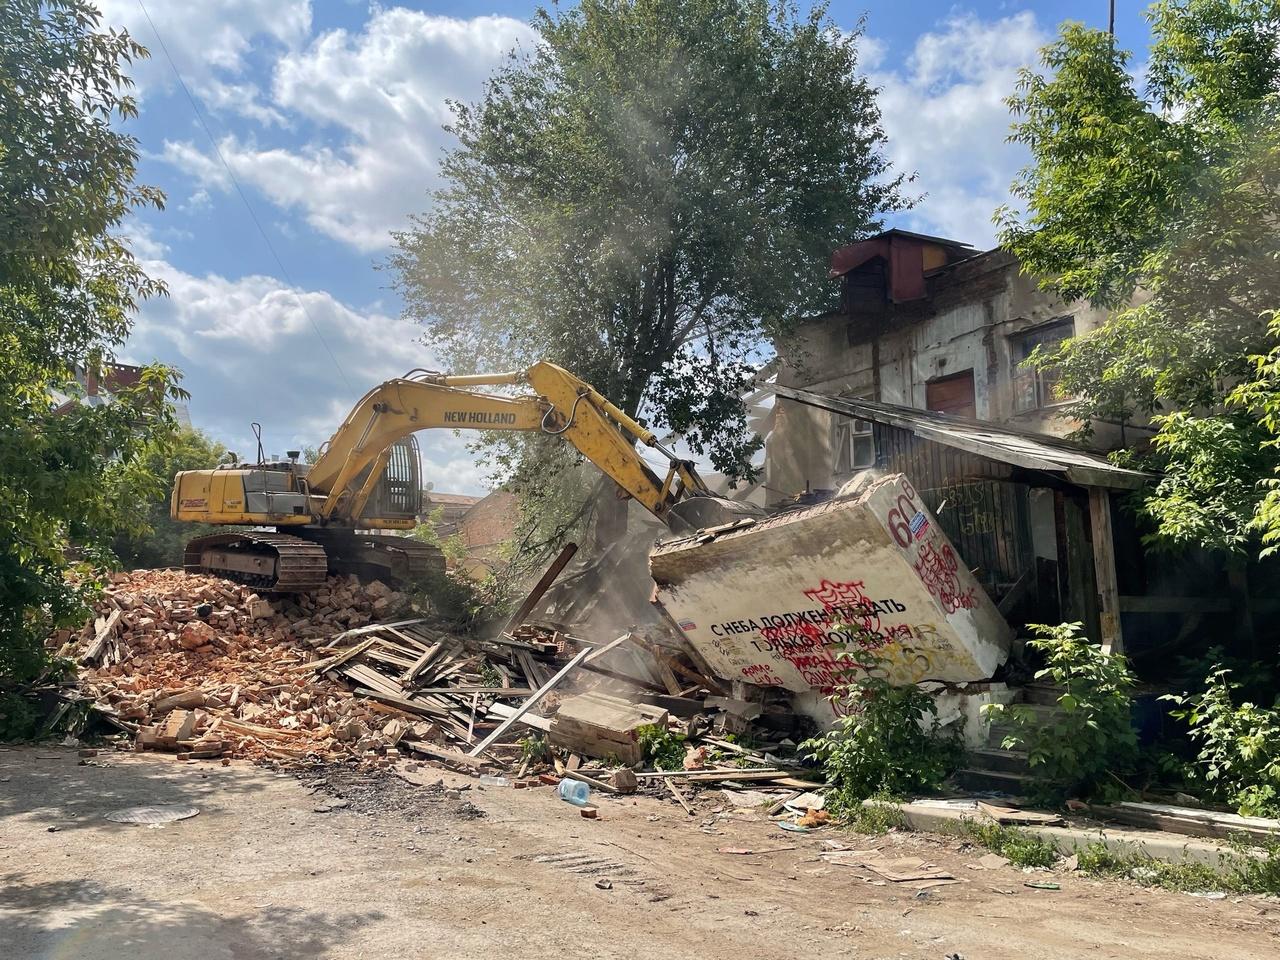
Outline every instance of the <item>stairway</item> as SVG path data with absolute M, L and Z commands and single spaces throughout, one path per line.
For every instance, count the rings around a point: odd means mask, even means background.
M 998 793 L 1020 798 L 1027 793 L 1031 779 L 1026 752 L 1006 749 L 1001 744 L 1012 728 L 1008 722 L 997 719 L 989 724 L 985 746 L 968 751 L 965 766 L 954 774 L 952 780 L 959 788 L 978 793 Z M 1057 700 L 1064 690 L 1045 684 L 1030 684 L 1020 688 L 1013 703 L 1030 708 L 1045 722 L 1051 722 L 1057 712 Z

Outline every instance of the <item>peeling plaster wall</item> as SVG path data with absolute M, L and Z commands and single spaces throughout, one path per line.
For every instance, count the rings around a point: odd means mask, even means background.
M 976 417 L 1061 437 L 1079 425 L 1055 414 L 1052 408 L 1020 413 L 1013 410 L 1014 344 L 1015 335 L 1058 317 L 1073 316 L 1077 337 L 1099 327 L 1107 314 L 1084 303 L 1066 304 L 1039 291 L 1031 278 L 1021 274 L 1014 258 L 998 250 L 963 261 L 929 279 L 930 295 L 926 302 L 904 305 L 885 304 L 879 313 L 861 309 L 858 318 L 835 314 L 802 325 L 789 340 L 776 344 L 782 364 L 778 382 L 822 393 L 858 397 L 926 409 L 926 384 L 932 379 L 973 370 Z M 810 489 L 838 489 L 851 475 L 835 473 L 835 424 L 843 417 L 779 398 L 774 428 L 766 444 L 766 486 L 771 503 Z M 1096 443 L 1101 450 L 1118 447 L 1118 429 L 1095 423 Z

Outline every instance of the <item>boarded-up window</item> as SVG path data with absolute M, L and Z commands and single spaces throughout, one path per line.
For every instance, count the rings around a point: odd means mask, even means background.
M 1059 391 L 1060 374 L 1057 367 L 1036 367 L 1026 362 L 1039 347 L 1044 354 L 1058 350 L 1062 342 L 1074 336 L 1074 320 L 1068 317 L 1017 335 L 1011 338 L 1013 405 L 1015 412 L 1023 412 L 1046 407 L 1064 400 Z
M 976 418 L 975 393 L 973 371 L 971 369 L 958 373 L 926 382 L 926 406 L 928 410 L 939 412 L 958 417 Z

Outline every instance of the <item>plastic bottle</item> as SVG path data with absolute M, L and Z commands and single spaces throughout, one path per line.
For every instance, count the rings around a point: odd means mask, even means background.
M 561 799 L 576 806 L 584 806 L 588 804 L 590 793 L 590 788 L 588 784 L 575 780 L 566 777 L 559 782 L 558 791 Z

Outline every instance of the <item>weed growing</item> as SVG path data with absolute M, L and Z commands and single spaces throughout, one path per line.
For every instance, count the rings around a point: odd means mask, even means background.
M 876 836 L 884 835 L 894 829 L 905 829 L 908 825 L 905 815 L 890 798 L 882 796 L 860 803 L 845 805 L 838 805 L 834 812 L 841 820 L 844 825 L 858 833 Z
M 961 821 L 960 834 L 1008 859 L 1016 867 L 1051 867 L 1059 858 L 1058 850 L 1053 843 L 1021 830 L 993 823 L 983 823 L 967 819 Z
M 637 738 L 644 752 L 644 759 L 652 764 L 657 770 L 678 770 L 683 767 L 685 754 L 685 738 L 672 733 L 664 727 L 652 723 L 636 728 Z
M 1080 871 L 1096 876 L 1129 879 L 1144 885 L 1185 892 L 1220 891 L 1230 893 L 1280 894 L 1280 840 L 1274 840 L 1260 847 L 1237 840 L 1232 843 L 1232 853 L 1222 859 L 1217 869 L 1197 862 L 1170 863 L 1148 857 L 1135 847 L 1109 848 L 1100 843 L 1091 844 L 1077 852 Z

